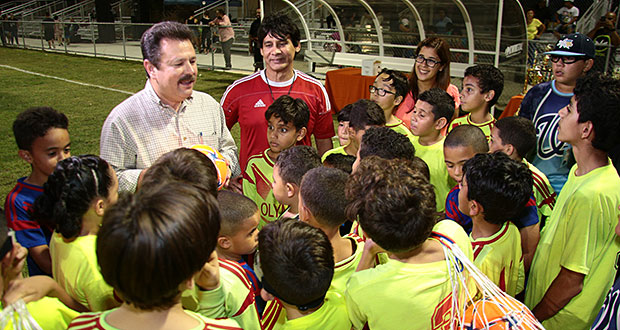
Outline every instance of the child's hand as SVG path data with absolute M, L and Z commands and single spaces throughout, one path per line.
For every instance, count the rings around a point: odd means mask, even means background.
M 378 245 L 370 238 L 368 238 L 365 242 L 364 248 L 364 252 L 367 252 L 370 256 L 375 256 L 379 253 L 384 252 L 388 252 L 382 248 Z
M 204 291 L 208 291 L 213 290 L 219 287 L 220 281 L 219 263 L 218 258 L 216 251 L 213 251 L 209 259 L 203 266 L 199 273 L 195 277 L 195 281 L 199 288 Z
M 52 292 L 57 284 L 51 277 L 43 275 L 34 276 L 23 279 L 15 279 L 9 283 L 2 300 L 4 306 L 7 306 L 22 298 L 26 303 L 38 300 L 46 296 L 51 292 Z
M 4 281 L 5 289 L 9 282 L 16 278 L 21 278 L 21 274 L 25 264 L 27 255 L 28 255 L 28 250 L 20 245 L 18 242 L 15 242 L 11 251 L 3 258 L 1 262 L 2 270 L 2 276 Z

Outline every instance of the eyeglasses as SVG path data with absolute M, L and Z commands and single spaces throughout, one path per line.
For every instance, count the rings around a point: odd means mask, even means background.
M 384 95 L 388 94 L 396 95 L 396 93 L 386 90 L 382 88 L 378 88 L 372 85 L 369 85 L 369 91 L 372 95 L 373 93 L 381 97 L 386 96 Z
M 433 68 L 436 66 L 436 65 L 441 63 L 441 61 L 433 60 L 435 59 L 426 58 L 422 55 L 418 55 L 415 60 L 416 62 L 420 64 L 425 63 L 428 67 Z
M 560 60 L 561 59 L 564 65 L 565 64 L 572 64 L 582 59 L 582 58 L 571 56 L 565 56 L 551 55 L 551 56 L 550 60 L 554 63 L 558 63 Z

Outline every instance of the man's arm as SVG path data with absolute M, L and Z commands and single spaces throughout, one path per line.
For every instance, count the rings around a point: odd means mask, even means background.
M 559 274 L 557 276 L 553 281 L 540 302 L 538 304 L 532 311 L 537 319 L 541 322 L 550 318 L 556 314 L 570 302 L 572 298 L 579 294 L 583 287 L 583 282 L 586 275 L 575 272 L 562 267 Z
M 233 138 L 227 126 L 225 115 L 223 110 L 221 106 L 217 103 L 217 111 L 219 111 L 219 116 L 220 124 L 219 131 L 219 145 L 218 150 L 222 155 L 228 159 L 231 171 L 232 171 L 232 177 L 238 176 L 241 172 L 240 166 L 237 155 L 238 153 L 237 147 Z
M 333 148 L 332 138 L 322 139 L 317 139 L 315 136 L 315 141 L 317 148 L 317 149 L 319 156 L 321 156 L 327 151 Z

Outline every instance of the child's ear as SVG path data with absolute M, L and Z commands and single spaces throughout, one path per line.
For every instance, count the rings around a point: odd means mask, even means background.
M 105 208 L 105 203 L 103 199 L 101 198 L 97 198 L 94 205 L 94 210 L 97 216 L 102 217 L 103 217 Z
M 494 98 L 495 92 L 494 90 L 492 90 L 488 91 L 485 95 L 484 98 L 486 102 L 489 102 Z
M 298 187 L 299 188 L 296 184 L 292 183 L 287 183 L 286 186 L 286 190 L 287 196 L 288 198 L 292 198 L 295 197 L 295 196 L 298 191 Z
M 584 123 L 579 124 L 581 133 L 580 131 L 581 137 L 582 139 L 586 139 L 592 141 L 594 138 L 594 133 L 593 126 L 591 121 L 588 121 Z
M 510 157 L 515 153 L 515 149 L 513 145 L 511 144 L 505 144 L 504 147 L 504 153 L 505 153 Z
M 402 96 L 397 96 L 394 100 L 394 105 L 397 106 L 401 104 L 404 99 L 404 97 Z
M 307 132 L 307 128 L 305 127 L 303 127 L 297 131 L 297 134 L 296 141 L 301 141 L 305 136 Z
M 469 201 L 470 215 L 470 216 L 474 217 L 472 216 L 478 215 L 483 213 L 483 208 L 481 204 L 474 200 L 473 201 Z
M 30 152 L 27 150 L 20 149 L 18 152 L 18 156 L 28 163 L 31 164 L 32 164 L 33 160 L 33 158 Z
M 442 130 L 448 123 L 447 119 L 445 117 L 441 117 L 441 118 L 435 121 L 435 125 L 434 125 L 436 130 Z
M 275 297 L 271 294 L 267 292 L 263 287 L 260 291 L 260 295 L 263 300 L 266 301 L 270 301 L 275 299 Z
M 219 246 L 224 249 L 228 249 L 231 247 L 231 243 L 230 239 L 226 236 L 218 236 L 217 241 L 218 246 Z

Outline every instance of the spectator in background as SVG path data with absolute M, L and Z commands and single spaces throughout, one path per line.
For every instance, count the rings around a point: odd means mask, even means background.
M 550 23 L 552 18 L 551 13 L 547 5 L 547 4 L 546 0 L 540 0 L 537 2 L 537 6 L 533 9 L 535 14 L 534 13 L 534 17 L 540 20 L 545 26 L 549 26 L 549 22 Z
M 18 23 L 16 18 L 14 14 L 11 14 L 10 18 L 9 27 L 10 36 L 9 37 L 9 41 L 12 45 L 13 44 L 19 45 L 18 36 Z
M 212 33 L 210 25 L 212 19 L 210 19 L 208 11 L 205 11 L 202 17 L 199 22 L 202 27 L 201 34 L 201 42 L 200 42 L 203 53 L 208 54 L 211 49 L 212 39 Z
M 197 18 L 196 15 L 192 15 L 187 19 L 185 20 L 185 24 L 189 27 L 193 34 L 193 37 L 191 41 L 195 49 L 196 48 L 200 53 L 201 49 L 200 36 L 200 31 L 198 26 L 199 22 L 198 16 Z
M 254 60 L 254 71 L 262 70 L 264 68 L 262 55 L 260 51 L 261 46 L 258 37 L 258 32 L 260 27 L 261 21 L 261 9 L 257 7 L 256 12 L 256 18 L 251 25 L 249 35 L 249 53 L 253 54 Z
M 225 13 L 223 9 L 216 9 L 216 18 L 210 24 L 218 26 L 218 31 L 225 62 L 225 69 L 228 70 L 232 68 L 231 59 L 231 48 L 234 41 L 234 31 L 231 25 L 231 22 L 229 18 Z
M 595 42 L 595 62 L 593 68 L 598 71 L 604 71 L 607 54 L 614 55 L 616 47 L 620 46 L 620 36 L 616 30 L 616 21 L 617 17 L 615 13 L 611 12 L 607 12 L 604 16 L 602 16 L 593 29 L 587 35 Z M 612 47 L 610 52 L 608 47 Z M 611 70 L 612 65 L 608 66 Z
M 546 30 L 546 26 L 539 19 L 535 18 L 535 13 L 533 9 L 527 10 L 527 34 L 528 40 L 532 40 L 539 39 L 542 34 Z
M 575 30 L 576 25 L 575 23 L 579 16 L 579 9 L 573 4 L 574 0 L 564 0 L 564 6 L 557 11 L 555 19 L 558 25 L 554 31 L 554 35 L 559 39 L 561 38 L 561 35 L 573 33 Z
M 51 48 L 55 48 L 54 39 L 54 20 L 51 18 L 49 13 L 47 13 L 45 18 L 43 20 L 44 38 L 48 42 L 48 46 L 51 50 Z
M 435 23 L 434 25 L 436 30 L 436 33 L 441 34 L 448 35 L 452 34 L 453 27 L 453 23 L 451 19 L 450 18 L 446 16 L 446 11 L 443 9 L 439 9 L 438 14 L 438 19 Z
M 9 26 L 8 17 L 5 15 L 3 15 L 0 20 L 1 21 L 0 28 L 0 37 L 2 41 L 3 46 L 6 46 L 8 37 L 9 35 Z
M 53 29 L 54 27 L 54 37 L 55 41 L 57 41 L 59 46 L 61 46 L 63 45 L 62 40 L 62 24 L 58 16 L 54 16 L 53 20 L 54 22 Z

